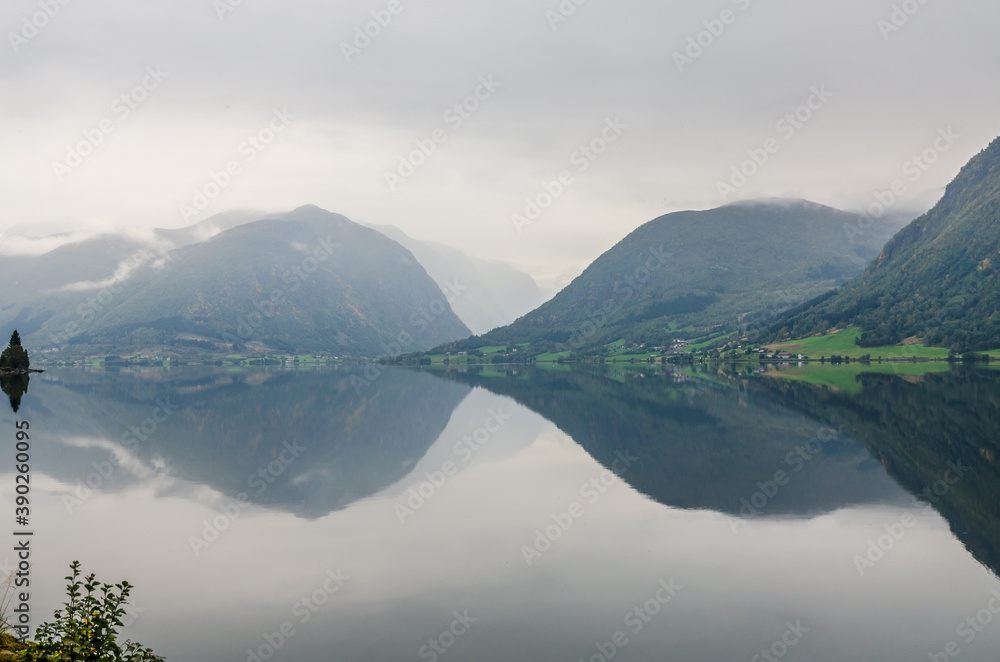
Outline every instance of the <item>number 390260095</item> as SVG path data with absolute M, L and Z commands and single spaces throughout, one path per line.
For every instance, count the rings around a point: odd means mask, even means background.
M 26 421 L 17 421 L 16 426 L 16 496 L 16 516 L 27 518 L 29 514 L 30 472 L 30 439 L 29 435 L 30 423 Z

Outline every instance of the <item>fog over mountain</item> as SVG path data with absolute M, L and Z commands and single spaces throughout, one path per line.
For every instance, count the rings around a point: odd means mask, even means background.
M 73 310 L 81 317 L 91 317 L 98 311 L 86 303 L 96 297 L 108 298 L 107 289 L 118 290 L 145 268 L 158 269 L 174 256 L 170 252 L 206 242 L 226 231 L 260 220 L 279 220 L 283 214 L 246 210 L 231 210 L 184 228 L 143 231 L 132 228 L 92 234 L 75 233 L 47 236 L 7 236 L 4 246 L 10 253 L 0 263 L 0 276 L 17 286 L 0 310 L 0 329 L 19 325 L 29 333 L 37 332 L 47 312 Z M 460 319 L 475 332 L 481 333 L 510 322 L 542 302 L 544 296 L 532 278 L 502 261 L 478 259 L 444 244 L 414 240 L 393 225 L 373 228 L 409 250 L 438 286 Z M 118 301 L 106 301 L 107 308 L 117 305 Z
M 448 296 L 453 309 L 475 334 L 481 334 L 509 323 L 543 303 L 546 298 L 534 280 L 528 275 L 501 261 L 477 259 L 449 246 L 434 242 L 422 242 L 414 239 L 395 226 L 373 226 L 379 231 L 409 249 L 428 273 Z
M 210 352 L 277 351 L 376 356 L 390 355 L 403 349 L 425 348 L 469 335 L 469 329 L 454 315 L 445 296 L 407 249 L 375 231 L 315 207 L 303 207 L 289 213 L 241 224 L 246 215 L 236 215 L 176 236 L 182 247 L 155 253 L 155 246 L 110 235 L 64 246 L 39 257 L 21 257 L 6 262 L 4 276 L 25 286 L 0 311 L 3 326 L 17 327 L 32 342 L 54 352 L 155 353 L 167 350 L 190 349 Z
M 867 207 L 898 181 L 905 189 L 892 206 L 916 218 L 933 204 L 960 166 L 995 136 L 1000 89 L 993 85 L 1000 47 L 992 32 L 1000 19 L 1000 5 L 992 1 L 926 2 L 851 0 L 833 3 L 668 0 L 618 3 L 515 0 L 497 4 L 436 0 L 406 3 L 386 20 L 386 2 L 257 2 L 178 0 L 169 3 L 61 2 L 40 28 L 32 24 L 38 0 L 9 0 L 0 9 L 6 47 L 0 51 L 0 112 L 5 160 L 0 165 L 0 231 L 27 226 L 44 235 L 110 226 L 183 227 L 230 208 L 289 209 L 310 202 L 368 223 L 398 226 L 411 236 L 441 242 L 475 255 L 512 262 L 545 286 L 566 272 L 577 272 L 649 219 L 672 211 L 710 209 L 731 201 L 775 196 L 805 199 L 851 211 Z M 526 232 L 518 233 L 511 221 L 566 171 L 573 179 Z M 773 150 L 734 195 L 723 198 L 718 188 L 773 138 Z M 598 141 L 608 120 L 628 125 L 619 139 L 603 148 Z M 938 131 L 951 129 L 958 137 L 946 152 L 933 151 Z M 211 185 L 231 161 L 239 171 L 217 192 Z M 194 219 L 180 213 L 199 195 L 211 194 Z M 820 108 L 808 107 L 813 87 L 830 93 Z M 585 169 L 571 158 L 584 148 L 597 156 Z M 409 172 L 413 172 L 391 190 L 386 173 Z

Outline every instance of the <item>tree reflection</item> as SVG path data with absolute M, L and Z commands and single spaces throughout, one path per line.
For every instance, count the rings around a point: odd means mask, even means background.
M 27 374 L 18 375 L 0 376 L 0 388 L 8 397 L 14 413 L 18 413 L 22 397 L 28 391 L 29 377 Z

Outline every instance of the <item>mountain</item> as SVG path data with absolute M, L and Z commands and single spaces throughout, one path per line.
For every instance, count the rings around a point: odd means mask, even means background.
M 158 229 L 154 231 L 157 238 L 168 243 L 174 248 L 180 248 L 209 239 L 219 233 L 253 221 L 280 217 L 282 214 L 268 214 L 252 210 L 232 210 L 214 215 L 194 225 L 176 229 Z
M 7 255 L 0 262 L 0 280 L 17 286 L 5 292 L 0 305 L 0 335 L 7 336 L 15 327 L 26 334 L 34 333 L 59 312 L 75 311 L 76 326 L 88 326 L 95 314 L 92 299 L 101 298 L 104 306 L 113 305 L 104 289 L 120 290 L 124 282 L 137 275 L 142 267 L 151 267 L 163 260 L 169 251 L 205 242 L 225 231 L 260 220 L 279 220 L 282 215 L 249 210 L 234 210 L 218 214 L 191 226 L 174 229 L 130 230 L 119 233 L 88 234 L 80 233 L 35 237 L 3 235 L 8 253 L 13 239 L 17 250 L 27 250 L 29 254 Z M 542 303 L 546 299 L 531 277 L 504 262 L 479 259 L 442 244 L 415 240 L 394 226 L 370 226 L 409 250 L 449 300 L 456 315 L 476 333 L 482 333 L 510 322 Z M 66 326 L 75 323 L 71 318 L 54 332 L 51 324 L 46 327 L 51 336 L 45 341 L 57 345 L 65 344 Z
M 5 255 L 0 262 L 0 282 L 14 285 L 5 289 L 0 305 L 0 330 L 7 335 L 16 328 L 24 335 L 33 334 L 59 311 L 78 311 L 78 317 L 87 316 L 93 307 L 87 302 L 99 298 L 105 305 L 109 305 L 107 290 L 117 290 L 143 266 L 153 265 L 170 250 L 206 240 L 225 229 L 264 217 L 254 212 L 235 211 L 219 214 L 189 227 L 173 230 L 132 230 L 119 233 L 67 233 L 43 237 L 16 237 L 15 241 L 26 254 Z M 4 244 L 10 244 L 12 237 L 5 233 Z
M 474 349 L 479 346 L 532 342 L 538 350 L 593 349 L 622 338 L 656 344 L 669 344 L 677 336 L 699 337 L 715 332 L 729 332 L 761 325 L 783 310 L 817 296 L 861 273 L 897 226 L 881 222 L 859 238 L 851 239 L 844 227 L 856 225 L 857 216 L 806 201 L 775 199 L 737 203 L 706 211 L 689 211 L 665 215 L 641 226 L 600 257 L 553 299 L 506 327 L 447 349 Z
M 415 240 L 395 226 L 371 226 L 375 229 L 407 248 L 427 271 L 430 276 L 449 297 L 453 310 L 474 333 L 481 334 L 511 322 L 543 303 L 545 297 L 532 277 L 504 262 L 474 258 L 458 250 L 440 243 Z
M 183 348 L 215 352 L 245 349 L 378 356 L 429 347 L 469 335 L 468 328 L 454 315 L 443 294 L 408 250 L 379 233 L 311 205 L 277 217 L 237 225 L 202 241 L 169 251 L 160 259 L 140 260 L 130 275 L 98 291 L 52 293 L 37 300 L 3 305 L 8 320 L 28 319 L 36 321 L 25 335 L 30 342 L 56 344 L 74 353 L 122 352 Z M 85 255 L 92 247 L 74 244 L 63 249 Z M 64 305 L 72 293 L 79 305 Z
M 61 246 L 41 256 L 6 256 L 0 262 L 0 279 L 11 285 L 4 293 L 4 305 L 14 301 L 29 302 L 41 295 L 62 290 L 76 283 L 100 281 L 114 274 L 123 256 L 139 248 L 139 244 L 130 238 L 115 236 L 101 236 Z
M 863 346 L 894 345 L 911 338 L 918 338 L 928 345 L 950 347 L 959 351 L 983 350 L 1000 347 L 1000 199 L 1000 137 L 968 163 L 948 186 L 940 203 L 899 232 L 864 273 L 834 293 L 787 313 L 765 334 L 768 339 L 798 338 L 824 333 L 833 328 L 857 325 L 861 331 L 857 342 Z

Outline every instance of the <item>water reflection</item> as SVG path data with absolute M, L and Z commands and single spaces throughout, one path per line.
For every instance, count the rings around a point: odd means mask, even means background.
M 462 614 L 476 619 L 438 660 L 594 660 L 620 630 L 628 640 L 615 654 L 621 661 L 752 659 L 797 623 L 809 629 L 784 659 L 921 660 L 956 637 L 956 625 L 986 606 L 1000 582 L 973 559 L 951 531 L 974 528 L 989 540 L 996 527 L 995 506 L 959 483 L 935 504 L 949 521 L 912 499 L 950 459 L 970 466 L 970 478 L 994 482 L 990 452 L 997 389 L 994 377 L 861 378 L 856 389 L 831 389 L 715 370 L 668 373 L 661 370 L 501 370 L 472 374 L 388 370 L 369 386 L 356 390 L 351 371 L 283 372 L 184 369 L 135 373 L 48 371 L 23 399 L 21 415 L 32 420 L 37 547 L 34 614 L 45 617 L 59 603 L 66 564 L 75 557 L 107 579 L 129 578 L 141 611 L 127 633 L 175 660 L 253 660 L 287 621 L 294 630 L 269 660 L 416 660 Z M 751 517 L 741 516 L 742 499 L 752 500 L 827 425 L 840 429 Z M 241 491 L 255 501 L 196 554 L 191 544 Z M 873 567 L 859 572 L 855 559 L 905 516 L 914 522 Z M 1000 622 L 961 645 L 963 661 L 992 662 L 1000 645 Z M 523 552 L 576 504 L 583 510 L 529 565 Z M 593 500 L 584 491 L 623 455 L 637 459 Z M 320 605 L 316 593 L 338 569 L 349 579 Z M 100 477 L 80 505 L 65 500 L 88 475 Z M 248 481 L 263 468 L 273 481 L 258 495 Z M 682 586 L 669 603 L 658 602 L 664 580 Z M 415 493 L 424 500 L 403 519 L 398 510 Z M 307 448 L 290 462 L 287 440 Z M 960 442 L 975 452 L 949 457 Z M 0 508 L 13 512 L 10 487 Z
M 865 447 L 831 430 L 823 417 L 804 414 L 768 391 L 749 387 L 750 381 L 707 372 L 630 369 L 582 369 L 521 368 L 449 371 L 442 376 L 460 383 L 473 384 L 509 396 L 553 422 L 607 468 L 612 469 L 624 454 L 638 458 L 622 475 L 629 484 L 664 505 L 692 509 L 709 509 L 734 515 L 814 515 L 861 503 L 904 503 L 907 495 L 884 474 Z
M 960 366 L 948 370 L 940 366 L 921 374 L 869 373 L 853 369 L 854 388 L 837 388 L 801 381 L 802 374 L 756 373 L 719 366 L 670 370 L 639 368 L 478 368 L 447 371 L 441 376 L 506 394 L 557 424 L 608 469 L 625 452 L 637 454 L 639 461 L 623 475 L 630 484 L 665 505 L 687 508 L 707 508 L 741 516 L 817 514 L 857 504 L 903 504 L 914 497 L 941 513 L 975 557 L 1000 575 L 1000 470 L 997 465 L 1000 435 L 1000 372 Z M 785 485 L 774 481 L 778 470 L 788 477 Z
M 23 414 L 40 434 L 43 464 L 53 477 L 71 485 L 91 479 L 91 487 L 119 491 L 159 476 L 205 485 L 234 499 L 242 494 L 254 502 L 314 519 L 388 487 L 406 475 L 440 435 L 451 414 L 471 388 L 414 372 L 401 372 L 362 386 L 357 372 L 283 372 L 190 370 L 179 371 L 104 372 L 52 371 L 45 374 L 45 398 L 39 402 L 26 401 Z
M 0 376 L 0 389 L 4 394 L 8 396 L 11 408 L 15 414 L 18 412 L 22 398 L 28 389 L 29 383 L 29 375 L 24 374 L 22 375 L 12 375 Z
M 750 388 L 815 418 L 826 420 L 866 446 L 890 476 L 919 499 L 945 516 L 953 532 L 978 559 L 1000 575 L 1000 467 L 997 462 L 1000 447 L 1000 371 L 958 366 L 950 370 L 914 375 L 863 373 L 856 376 L 857 390 L 818 387 L 791 379 L 765 379 L 750 381 Z

